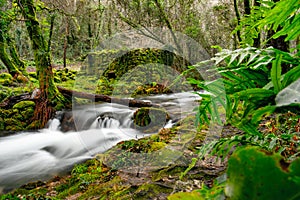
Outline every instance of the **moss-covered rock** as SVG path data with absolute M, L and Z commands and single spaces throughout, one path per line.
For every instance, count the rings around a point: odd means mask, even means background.
M 5 85 L 10 85 L 12 83 L 13 79 L 13 77 L 8 73 L 1 73 L 0 76 L 0 84 Z
M 36 72 L 29 72 L 28 75 L 33 78 L 36 79 L 37 79 L 37 75 Z
M 0 92 L 0 102 L 1 102 L 7 98 L 8 97 L 9 97 L 10 92 L 11 94 L 11 89 L 7 88 L 0 88 L 1 89 Z
M 5 129 L 7 131 L 19 131 L 24 130 L 22 122 L 20 120 L 13 118 L 6 118 L 8 119 L 4 119 Z
M 13 109 L 24 110 L 25 110 L 29 107 L 35 107 L 35 103 L 32 101 L 23 101 L 16 103 L 13 107 Z
M 34 109 L 30 107 L 30 108 L 25 109 L 27 110 L 21 111 L 21 115 L 22 115 L 24 119 L 31 119 L 29 118 L 33 117 L 34 111 Z
M 5 129 L 5 123 L 3 118 L 1 116 L 0 119 L 0 131 L 4 131 Z
M 152 48 L 143 48 L 139 49 L 135 49 L 131 51 L 125 50 L 113 51 L 108 53 L 108 51 L 95 52 L 88 55 L 88 59 L 82 70 L 86 70 L 84 76 L 88 74 L 93 76 L 100 77 L 100 81 L 97 86 L 97 93 L 110 95 L 112 94 L 123 95 L 132 94 L 132 96 L 142 94 L 146 94 L 169 93 L 173 90 L 180 91 L 181 89 L 186 91 L 186 88 L 188 84 L 177 84 L 176 87 L 170 88 L 170 86 L 174 86 L 173 82 L 179 74 L 188 69 L 187 66 L 191 65 L 187 60 L 169 51 Z M 189 76 L 195 78 L 202 78 L 198 71 L 194 70 Z M 138 89 L 136 88 L 142 85 L 146 86 L 142 89 Z
M 166 110 L 160 108 L 142 107 L 144 108 L 139 108 L 134 114 L 133 118 L 134 122 L 134 128 L 135 128 L 146 133 L 149 133 L 158 132 L 158 130 L 164 127 L 166 123 L 171 119 L 166 111 Z
M 38 120 L 36 120 L 32 122 L 26 127 L 26 129 L 31 130 L 39 129 L 40 125 L 41 127 L 41 122 Z

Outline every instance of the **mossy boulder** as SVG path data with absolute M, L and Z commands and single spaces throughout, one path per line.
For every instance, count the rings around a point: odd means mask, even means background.
M 16 103 L 13 107 L 13 109 L 24 110 L 25 110 L 29 107 L 35 107 L 35 103 L 32 101 L 23 101 Z
M 38 120 L 36 120 L 32 122 L 26 127 L 26 129 L 30 130 L 33 129 L 31 130 L 39 129 L 40 125 L 41 127 L 41 122 Z
M 0 76 L 0 84 L 5 85 L 10 85 L 13 81 L 13 77 L 8 73 L 1 73 Z
M 5 129 L 5 125 L 4 120 L 1 116 L 0 119 L 0 131 L 4 131 Z
M 6 118 L 8 119 L 4 119 L 5 129 L 5 130 L 10 131 L 19 131 L 23 130 L 23 125 L 21 121 L 17 119 L 13 118 Z
M 157 132 L 158 132 L 158 130 L 164 127 L 166 123 L 170 120 L 170 117 L 166 110 L 160 108 L 142 107 L 144 108 L 139 108 L 134 114 L 133 118 L 134 122 L 134 128 L 135 128 L 146 133 Z
M 97 92 L 100 93 L 107 92 L 107 88 L 111 89 L 107 95 L 116 94 L 123 94 L 126 89 L 131 93 L 148 93 L 155 94 L 159 92 L 168 93 L 173 89 L 178 91 L 187 87 L 186 84 L 182 84 L 179 89 L 179 83 L 176 87 L 168 88 L 174 84 L 172 82 L 179 74 L 188 69 L 187 66 L 192 65 L 186 59 L 171 52 L 166 50 L 151 48 L 141 48 L 139 49 L 135 49 L 131 51 L 124 51 L 116 52 L 114 56 L 105 54 L 103 51 L 98 54 L 92 54 L 89 56 L 88 69 L 88 74 L 91 74 L 99 76 L 101 80 L 110 80 L 108 81 L 103 81 L 98 86 Z M 193 78 L 202 79 L 202 78 L 198 71 L 194 70 L 194 71 L 188 75 Z M 107 55 L 109 61 L 104 67 L 101 61 Z M 136 88 L 141 85 L 141 83 L 146 86 L 141 90 Z M 159 83 L 160 85 L 151 86 L 152 83 Z M 139 81 L 138 85 L 132 84 Z M 111 56 L 115 59 L 110 59 Z
M 67 68 L 65 69 L 59 70 L 55 70 L 54 73 L 54 81 L 57 83 L 65 82 L 71 80 L 75 80 L 77 72 L 76 70 L 70 70 Z
M 0 125 L 0 130 L 13 131 L 20 131 L 28 129 L 27 127 L 30 123 L 34 113 L 35 103 L 31 101 L 22 101 L 17 103 L 10 109 L 0 109 L 0 116 L 1 120 Z
M 7 98 L 8 97 L 9 97 L 10 92 L 11 94 L 11 89 L 7 87 L 2 87 L 4 88 L 0 88 L 0 102 L 1 102 Z

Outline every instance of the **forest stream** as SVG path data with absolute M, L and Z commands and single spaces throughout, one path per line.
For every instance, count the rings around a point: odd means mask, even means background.
M 44 181 L 68 171 L 76 164 L 92 158 L 98 153 L 102 153 L 122 141 L 141 138 L 152 133 L 146 133 L 134 128 L 133 115 L 138 108 L 131 108 L 118 104 L 100 103 L 74 109 L 71 111 L 73 116 L 77 131 L 71 131 L 65 132 L 61 130 L 61 116 L 65 113 L 61 112 L 57 113 L 56 117 L 49 121 L 47 128 L 34 132 L 21 132 L 10 136 L 0 137 L 0 191 L 5 192 L 27 183 L 40 180 Z M 170 126 L 188 114 L 192 112 L 197 103 L 198 95 L 188 92 L 174 94 L 150 96 L 142 99 L 159 105 L 163 108 L 170 114 L 171 120 L 167 120 L 158 125 L 162 128 Z

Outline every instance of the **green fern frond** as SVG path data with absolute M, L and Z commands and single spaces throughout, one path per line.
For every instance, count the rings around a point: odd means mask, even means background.
M 272 62 L 271 75 L 271 80 L 273 84 L 274 88 L 274 92 L 277 93 L 282 89 L 281 78 L 281 72 L 282 70 L 281 65 L 282 55 L 278 55 L 280 56 L 277 56 L 275 60 Z

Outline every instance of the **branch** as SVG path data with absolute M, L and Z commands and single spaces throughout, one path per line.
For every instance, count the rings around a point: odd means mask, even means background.
M 156 104 L 152 104 L 151 102 L 146 102 L 146 101 L 130 99 L 122 98 L 117 98 L 106 95 L 98 94 L 94 94 L 82 92 L 71 90 L 61 87 L 57 86 L 58 90 L 65 96 L 67 97 L 74 96 L 78 98 L 81 98 L 93 100 L 96 102 L 100 102 L 115 103 L 123 105 L 127 105 L 130 107 L 160 107 L 160 106 Z

